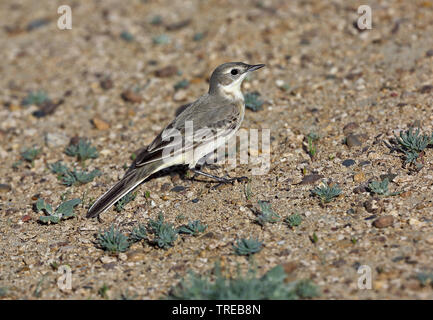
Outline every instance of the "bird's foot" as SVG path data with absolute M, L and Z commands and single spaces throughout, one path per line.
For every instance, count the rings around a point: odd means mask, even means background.
M 231 177 L 220 177 L 207 173 L 201 171 L 196 169 L 192 169 L 192 170 L 195 174 L 196 175 L 202 175 L 206 177 L 211 178 L 215 180 L 219 183 L 212 188 L 215 189 L 224 184 L 232 183 L 232 184 L 236 181 L 240 182 L 249 180 L 248 177 L 244 176 L 238 177 L 229 178 Z

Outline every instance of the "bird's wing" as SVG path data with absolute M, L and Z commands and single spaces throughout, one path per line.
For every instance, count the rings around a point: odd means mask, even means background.
M 239 112 L 239 108 L 234 104 L 228 102 L 221 105 L 213 105 L 212 103 L 200 104 L 193 103 L 169 124 L 154 140 L 148 147 L 142 150 L 137 156 L 133 164 L 134 168 L 141 167 L 150 163 L 187 152 L 192 149 L 215 140 L 222 136 L 226 136 L 236 128 L 240 119 Z M 186 135 L 185 122 L 191 121 L 193 125 L 193 136 L 186 139 Z M 163 152 L 168 150 L 173 151 L 167 154 Z

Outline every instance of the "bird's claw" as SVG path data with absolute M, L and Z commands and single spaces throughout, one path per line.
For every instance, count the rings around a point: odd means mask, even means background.
M 236 181 L 240 182 L 244 181 L 248 181 L 249 180 L 248 177 L 244 176 L 240 176 L 242 177 L 225 178 L 221 178 L 221 179 L 218 184 L 213 187 L 212 188 L 212 189 L 216 189 L 222 185 L 229 183 L 233 184 Z

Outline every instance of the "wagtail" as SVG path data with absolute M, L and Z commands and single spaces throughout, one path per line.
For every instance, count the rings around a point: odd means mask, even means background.
M 187 165 L 193 172 L 216 180 L 221 183 L 232 182 L 246 177 L 234 178 L 223 178 L 206 173 L 196 168 L 199 161 L 216 150 L 221 144 L 225 144 L 239 129 L 244 117 L 245 109 L 244 97 L 241 91 L 241 84 L 249 72 L 262 68 L 264 64 L 251 65 L 240 62 L 230 62 L 218 66 L 211 75 L 208 92 L 189 105 L 154 139 L 152 143 L 141 151 L 136 157 L 133 163 L 122 179 L 118 182 L 97 200 L 90 208 L 87 214 L 88 218 L 95 217 L 107 210 L 120 199 L 135 188 L 147 178 L 160 170 L 176 165 Z M 188 137 L 190 127 L 194 128 L 193 138 Z M 206 138 L 196 139 L 198 132 Z

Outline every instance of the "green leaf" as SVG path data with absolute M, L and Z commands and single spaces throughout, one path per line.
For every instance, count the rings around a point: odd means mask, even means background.
M 319 296 L 320 294 L 318 287 L 310 280 L 300 280 L 291 282 L 287 282 L 287 275 L 281 265 L 274 267 L 261 277 L 257 277 L 255 270 L 250 268 L 245 276 L 239 274 L 235 277 L 226 278 L 222 276 L 219 266 L 217 264 L 212 272 L 214 280 L 212 282 L 211 277 L 193 273 L 189 273 L 189 279 L 184 279 L 170 291 L 169 299 L 192 300 L 204 299 L 209 300 L 284 300 L 307 299 Z
M 255 112 L 261 110 L 264 103 L 259 97 L 260 97 L 260 93 L 256 92 L 251 92 L 253 93 L 246 93 L 244 97 L 245 103 L 245 107 Z
M 120 212 L 124 210 L 125 205 L 127 205 L 127 204 L 135 199 L 137 194 L 136 192 L 129 192 L 119 200 L 116 202 L 115 206 L 115 210 L 118 212 Z
M 260 200 L 259 199 L 258 203 L 261 209 L 261 213 L 257 216 L 256 222 L 263 226 L 267 223 L 274 223 L 280 220 L 281 217 L 275 212 L 271 209 L 271 206 L 269 202 Z
M 109 229 L 102 233 L 100 232 L 97 237 L 97 240 L 101 248 L 107 251 L 112 252 L 123 252 L 128 250 L 130 244 L 127 237 L 116 228 L 112 225 Z
M 248 239 L 242 238 L 238 240 L 237 240 L 236 244 L 233 247 L 235 254 L 240 255 L 251 255 L 260 251 L 261 251 L 263 242 L 259 241 L 257 237 L 256 239 L 250 238 Z
M 22 105 L 26 106 L 30 105 L 34 105 L 41 106 L 45 101 L 49 100 L 49 98 L 47 94 L 43 91 L 38 91 L 36 92 L 30 92 L 22 101 Z
M 338 197 L 341 193 L 342 192 L 338 185 L 333 186 L 329 186 L 326 182 L 322 182 L 322 186 L 317 187 L 312 190 L 311 191 L 312 194 L 317 196 L 320 197 L 321 201 L 325 203 L 331 202 L 334 198 Z
M 285 220 L 289 226 L 293 228 L 294 227 L 299 226 L 302 222 L 302 217 L 298 214 L 295 213 L 286 218 Z
M 178 230 L 179 233 L 189 234 L 195 236 L 205 231 L 207 227 L 207 225 L 203 225 L 199 220 L 194 220 L 196 221 L 190 222 L 186 225 L 179 227 Z
M 158 220 L 150 220 L 148 226 L 151 231 L 155 236 L 152 243 L 156 244 L 159 248 L 167 249 L 173 246 L 176 239 L 178 235 L 178 231 L 174 228 L 172 224 L 164 222 L 164 218 L 162 212 L 158 216 Z
M 69 171 L 61 177 L 62 181 L 62 183 L 68 186 L 71 186 L 77 184 L 85 184 L 89 182 L 93 181 L 94 178 L 101 175 L 101 171 L 100 171 L 96 169 L 88 173 L 84 171 L 77 171 L 75 168 L 73 172 Z
M 71 145 L 65 149 L 65 153 L 69 156 L 76 157 L 79 161 L 83 162 L 88 159 L 93 159 L 98 157 L 98 153 L 96 148 L 92 146 L 90 142 L 89 142 L 85 139 L 80 139 L 78 143 L 76 144 Z
M 23 158 L 25 160 L 29 162 L 33 162 L 36 157 L 38 156 L 41 151 L 41 149 L 35 148 L 31 148 L 24 150 L 21 154 L 21 155 Z
M 51 172 L 58 175 L 63 175 L 68 173 L 69 171 L 69 170 L 61 161 L 57 161 L 57 162 L 50 164 L 48 166 Z
M 131 241 L 136 242 L 138 242 L 142 240 L 147 239 L 147 231 L 145 226 L 140 224 L 138 227 L 134 228 L 130 236 Z
M 50 222 L 54 224 L 55 224 L 59 223 L 60 219 L 60 217 L 51 215 L 49 216 L 41 216 L 40 215 L 39 220 L 44 223 L 48 223 Z
M 73 211 L 75 206 L 81 203 L 81 199 L 76 198 L 62 203 L 56 210 L 56 213 L 60 213 L 62 216 L 63 217 L 69 217 L 74 216 Z
M 52 206 L 44 201 L 43 199 L 39 198 L 36 203 L 36 207 L 38 212 L 40 211 L 44 211 L 48 214 L 51 215 L 53 212 Z

